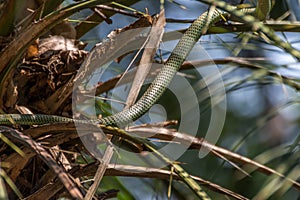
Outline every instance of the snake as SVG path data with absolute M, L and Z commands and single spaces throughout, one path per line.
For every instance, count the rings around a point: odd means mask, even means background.
M 15 124 L 24 125 L 39 125 L 51 123 L 65 122 L 88 123 L 96 123 L 109 126 L 116 126 L 125 125 L 140 118 L 144 114 L 154 105 L 166 90 L 178 70 L 196 43 L 204 33 L 204 29 L 206 29 L 223 18 L 229 15 L 227 12 L 216 9 L 212 9 L 205 12 L 196 19 L 185 32 L 174 49 L 166 62 L 152 83 L 140 99 L 133 105 L 129 108 L 110 116 L 95 120 L 79 120 L 61 116 L 42 114 L 0 114 L 0 124 L 7 125 Z M 259 0 L 255 9 L 246 8 L 240 9 L 246 14 L 251 14 L 255 16 L 260 20 L 264 20 L 270 11 L 271 7 L 271 3 L 270 0 Z

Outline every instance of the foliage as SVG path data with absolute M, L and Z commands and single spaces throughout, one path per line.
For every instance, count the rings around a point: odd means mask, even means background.
M 208 55 L 203 59 L 191 56 L 192 60 L 183 64 L 178 75 L 186 79 L 197 99 L 197 108 L 191 107 L 182 114 L 181 103 L 177 96 L 169 90 L 158 102 L 165 108 L 156 107 L 138 121 L 137 125 L 128 127 L 124 130 L 110 127 L 102 127 L 109 138 L 113 135 L 124 138 L 118 142 L 111 140 L 119 145 L 114 149 L 114 157 L 98 162 L 99 155 L 106 155 L 108 146 L 101 134 L 91 135 L 99 131 L 88 125 L 77 127 L 72 124 L 64 123 L 39 126 L 20 126 L 16 124 L 11 128 L 1 126 L 1 141 L 0 198 L 56 199 L 61 198 L 82 197 L 92 189 L 93 180 L 102 168 L 105 178 L 99 177 L 100 185 L 94 192 L 97 198 L 141 199 L 152 198 L 163 199 L 168 198 L 168 189 L 172 199 L 195 199 L 195 194 L 191 191 L 201 190 L 193 181 L 197 181 L 212 199 L 224 198 L 241 199 L 299 199 L 300 184 L 299 179 L 299 102 L 298 91 L 300 87 L 298 73 L 299 48 L 298 41 L 299 23 L 290 19 L 299 17 L 294 7 L 290 10 L 286 1 L 276 1 L 271 11 L 269 19 L 262 23 L 245 17 L 240 24 L 232 21 L 221 21 L 208 28 L 207 35 L 202 37 L 198 43 Z M 0 78 L 0 107 L 2 113 L 40 113 L 72 117 L 79 113 L 73 113 L 72 95 L 76 74 L 93 47 L 110 33 L 110 38 L 120 34 L 113 31 L 117 27 L 120 31 L 152 25 L 155 18 L 149 14 L 159 13 L 161 6 L 165 8 L 167 27 L 175 31 L 166 31 L 162 39 L 161 50 L 155 52 L 155 63 L 162 63 L 171 53 L 165 50 L 170 45 L 174 45 L 180 37 L 180 32 L 189 26 L 189 20 L 178 17 L 187 15 L 194 19 L 202 12 L 213 8 L 196 1 L 158 1 L 152 4 L 147 1 L 125 1 L 121 0 L 113 2 L 104 0 L 72 1 L 65 0 L 25 1 L 1 1 L 0 24 Z M 132 81 L 134 74 L 133 69 L 124 75 L 120 75 L 130 64 L 134 70 L 144 58 L 139 55 L 139 51 L 132 51 L 112 60 L 101 82 L 93 82 L 93 78 L 102 73 L 103 68 L 93 71 L 84 85 L 85 89 L 96 92 L 96 99 L 88 92 L 80 108 L 81 115 L 92 116 L 94 111 L 100 118 L 115 112 L 119 107 L 109 103 L 112 97 L 117 101 L 126 101 L 126 96 L 112 90 L 116 85 L 123 90 L 122 86 Z M 215 108 L 226 113 L 225 123 L 217 144 L 211 144 L 203 139 L 210 127 L 219 122 L 211 121 Z M 173 143 L 178 150 L 187 144 L 191 145 L 177 161 L 173 160 L 173 155 L 163 154 L 155 149 Z M 190 117 L 190 124 L 199 123 L 199 127 L 194 136 L 189 133 L 180 132 L 180 122 Z M 206 73 L 212 66 L 217 68 L 225 88 L 219 87 L 216 73 Z M 194 121 L 191 113 L 198 109 L 202 112 L 200 122 Z M 87 145 L 92 139 L 97 141 L 96 154 Z M 208 155 L 200 159 L 199 154 L 207 149 L 211 150 Z M 189 182 L 195 186 L 191 190 L 181 181 Z M 161 169 L 157 163 L 163 163 L 170 168 Z M 87 133 L 90 137 L 78 136 L 77 132 Z M 226 99 L 227 110 L 219 103 Z M 74 190 L 63 188 L 69 184 L 74 186 Z M 235 14 L 226 4 L 223 8 Z M 149 76 L 156 76 L 156 71 L 152 70 Z M 127 151 L 140 151 L 139 155 Z M 56 47 L 64 40 L 62 47 Z M 146 84 L 139 93 L 144 92 Z M 222 88 L 226 94 L 224 99 Z M 104 167 L 105 162 L 111 163 Z M 189 94 L 187 98 L 194 98 Z

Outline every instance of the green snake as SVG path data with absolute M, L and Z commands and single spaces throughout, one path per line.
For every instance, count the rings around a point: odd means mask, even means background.
M 73 119 L 54 115 L 32 114 L 4 114 L 0 115 L 0 124 L 38 125 L 50 123 L 63 122 L 96 123 L 109 126 L 124 125 L 137 119 L 140 117 L 151 108 L 163 94 L 175 75 L 177 71 L 189 54 L 194 45 L 199 39 L 203 33 L 203 30 L 221 19 L 222 15 L 227 17 L 228 13 L 213 8 L 212 11 L 207 11 L 194 21 L 184 34 L 178 43 L 165 64 L 153 82 L 141 98 L 131 107 L 113 115 L 98 120 L 90 121 Z M 269 12 L 271 7 L 270 0 L 259 0 L 256 9 L 242 9 L 244 13 L 251 13 L 261 19 L 265 18 Z

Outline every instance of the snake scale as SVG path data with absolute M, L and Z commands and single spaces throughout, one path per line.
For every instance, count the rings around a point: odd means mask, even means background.
M 204 29 L 210 26 L 221 19 L 221 17 L 227 15 L 228 13 L 213 8 L 212 11 L 208 11 L 199 16 L 191 25 L 184 34 L 178 43 L 165 64 L 153 82 L 141 98 L 131 107 L 113 115 L 97 120 L 79 120 L 60 116 L 39 114 L 0 114 L 0 124 L 10 125 L 8 124 L 31 125 L 38 125 L 50 123 L 63 122 L 93 123 L 112 126 L 119 125 L 124 125 L 137 119 L 150 109 L 152 105 L 156 103 L 157 101 L 165 91 L 175 74 L 186 58 L 195 44 L 201 36 Z M 256 14 L 259 19 L 265 18 L 268 13 L 269 13 L 271 6 L 270 0 L 259 0 L 256 9 L 243 9 L 243 12 L 248 13 Z

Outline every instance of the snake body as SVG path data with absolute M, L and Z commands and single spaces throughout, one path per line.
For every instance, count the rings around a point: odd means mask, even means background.
M 118 125 L 124 125 L 137 119 L 150 109 L 153 104 L 157 102 L 157 101 L 165 91 L 175 75 L 177 71 L 187 57 L 194 45 L 200 38 L 204 29 L 210 26 L 221 19 L 221 15 L 225 15 L 228 13 L 213 8 L 212 11 L 208 11 L 199 16 L 191 25 L 184 34 L 178 43 L 165 64 L 153 82 L 141 98 L 131 107 L 113 115 L 97 120 L 80 120 L 58 116 L 53 115 L 33 114 L 4 114 L 0 115 L 0 124 L 38 125 L 50 123 L 63 122 L 96 123 L 104 125 L 109 125 L 113 126 Z M 261 19 L 262 13 L 266 16 L 271 8 L 270 0 L 260 0 L 253 14 L 258 13 Z M 242 12 L 248 13 L 254 11 L 249 9 L 246 9 Z

